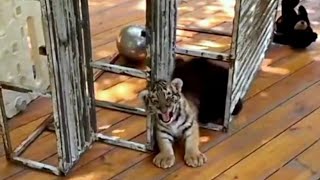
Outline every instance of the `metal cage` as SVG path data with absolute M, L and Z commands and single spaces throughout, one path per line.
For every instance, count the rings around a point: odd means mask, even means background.
M 127 75 L 146 79 L 151 83 L 159 79 L 169 80 L 174 67 L 175 54 L 182 54 L 208 58 L 227 62 L 229 66 L 229 74 L 228 91 L 226 99 L 225 118 L 223 125 L 209 125 L 205 127 L 216 130 L 226 130 L 232 118 L 230 114 L 239 98 L 243 97 L 265 55 L 266 50 L 271 41 L 278 0 L 250 0 L 246 1 L 236 0 L 232 34 L 214 31 L 208 32 L 222 35 L 232 36 L 231 53 L 221 53 L 180 48 L 176 46 L 177 12 L 177 0 L 147 0 L 146 20 L 148 49 L 147 57 L 151 63 L 151 71 L 144 71 L 100 61 L 92 61 L 92 53 L 89 23 L 88 0 L 41 0 L 47 53 L 49 61 L 49 67 L 51 82 L 51 95 L 53 102 L 53 116 L 49 118 L 19 146 L 14 151 L 11 145 L 8 125 L 3 102 L 0 95 L 1 119 L 1 124 L 6 154 L 8 159 L 14 162 L 22 164 L 32 168 L 48 171 L 57 175 L 66 174 L 76 163 L 84 152 L 89 149 L 94 141 L 98 141 L 145 152 L 154 150 L 153 124 L 156 117 L 147 117 L 147 144 L 142 144 L 107 136 L 97 132 L 95 108 L 97 106 L 139 115 L 147 115 L 143 109 L 110 102 L 94 100 L 93 83 L 93 68 L 114 73 Z M 59 162 L 59 166 L 57 167 L 19 157 L 22 152 L 31 144 L 33 140 L 41 134 L 52 121 L 57 139 Z M 7 89 L 25 92 L 34 91 L 30 88 L 22 87 L 5 82 L 0 82 L 0 89 Z M 186 30 L 200 31 L 191 27 Z

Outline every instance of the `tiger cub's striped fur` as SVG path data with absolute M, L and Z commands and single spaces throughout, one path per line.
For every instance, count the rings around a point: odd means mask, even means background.
M 173 147 L 173 144 L 176 139 L 182 139 L 185 143 L 185 154 L 184 159 L 187 165 L 193 167 L 197 167 L 203 165 L 207 160 L 204 154 L 201 153 L 199 149 L 199 128 L 197 120 L 197 108 L 189 101 L 185 98 L 181 91 L 183 84 L 182 79 L 176 78 L 169 83 L 162 80 L 156 82 L 150 87 L 139 94 L 144 103 L 149 114 L 154 114 L 158 116 L 158 120 L 155 125 L 155 132 L 158 146 L 160 151 L 153 160 L 153 163 L 157 166 L 163 168 L 168 168 L 174 165 L 175 159 Z

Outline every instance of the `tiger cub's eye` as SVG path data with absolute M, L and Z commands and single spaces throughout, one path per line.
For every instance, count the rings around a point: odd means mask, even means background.
M 152 103 L 154 104 L 158 104 L 158 100 L 156 99 L 152 99 Z
M 175 95 L 174 97 L 173 95 L 173 101 L 175 102 L 179 101 L 179 99 L 180 97 Z

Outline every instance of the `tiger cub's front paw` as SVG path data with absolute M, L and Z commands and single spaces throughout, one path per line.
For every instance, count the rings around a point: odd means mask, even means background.
M 205 155 L 206 154 L 200 153 L 202 152 L 198 152 L 196 153 L 187 153 L 184 158 L 185 161 L 188 166 L 193 167 L 199 167 L 206 163 L 207 159 Z
M 170 154 L 164 153 L 160 153 L 158 154 L 157 154 L 153 160 L 153 162 L 157 167 L 164 168 L 164 169 L 169 168 L 173 166 L 175 162 L 175 156 Z

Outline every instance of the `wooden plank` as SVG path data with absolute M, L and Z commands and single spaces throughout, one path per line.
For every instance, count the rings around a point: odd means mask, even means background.
M 52 113 L 52 104 L 50 99 L 48 98 L 41 97 L 36 99 L 28 105 L 27 109 L 19 114 L 10 119 L 9 124 L 10 130 L 12 130 L 25 125 L 29 123 L 42 117 L 46 116 L 51 113 Z
M 320 153 L 320 142 L 318 139 L 318 141 L 305 151 L 298 156 L 282 167 L 276 172 L 266 179 L 271 180 L 282 180 L 286 179 L 295 180 L 316 180 L 320 178 L 320 156 L 317 155 Z M 314 127 L 314 125 L 311 126 Z
M 114 149 L 102 155 L 102 157 L 96 159 L 90 162 L 84 166 L 76 170 L 67 177 L 71 179 L 74 178 L 76 179 L 83 176 L 83 170 L 89 171 L 93 173 L 95 179 L 108 179 L 114 176 L 122 171 L 125 165 L 128 165 L 128 162 L 133 163 L 137 162 L 150 155 L 150 154 L 130 150 L 122 148 L 114 148 Z M 145 142 L 146 133 L 143 134 L 131 140 L 138 142 L 141 141 L 141 142 Z M 115 157 L 118 157 L 115 162 Z M 128 167 L 130 166 L 125 166 Z
M 90 16 L 98 16 L 98 14 L 102 12 L 107 11 L 113 8 L 118 8 L 116 7 L 121 6 L 125 3 L 129 2 L 131 0 L 107 0 L 109 1 L 101 0 L 89 0 L 88 5 L 89 3 Z
M 245 106 L 253 107 L 255 108 L 246 108 L 242 111 L 240 116 L 236 119 L 234 123 L 231 124 L 231 128 L 242 127 L 241 122 L 248 118 L 247 114 L 255 114 L 254 118 L 259 118 L 269 111 L 276 107 L 281 103 L 294 96 L 298 93 L 302 91 L 307 87 L 315 83 L 320 80 L 320 72 L 318 72 L 320 67 L 317 62 L 314 62 L 301 69 L 292 75 L 280 81 L 270 88 L 266 89 L 258 94 L 253 98 L 247 101 Z M 259 106 L 254 106 L 255 102 L 253 101 L 259 101 Z
M 165 178 L 172 179 L 182 179 L 186 177 L 195 178 L 200 172 L 203 179 L 211 179 L 216 177 L 230 167 L 262 146 L 267 143 L 290 126 L 296 123 L 316 109 L 320 107 L 320 98 L 309 104 L 312 97 L 314 98 L 316 93 L 320 91 L 320 83 L 318 83 L 291 99 L 280 107 L 256 121 L 255 123 L 251 124 L 245 128 L 208 151 L 206 153 L 208 160 L 207 165 L 201 168 L 193 169 L 187 168 L 183 166 Z
M 260 101 L 255 102 L 258 103 Z M 307 71 L 309 71 L 308 69 Z M 128 158 L 127 160 L 129 160 Z
M 109 88 L 104 90 L 99 90 L 96 94 L 96 99 L 98 100 L 102 100 L 112 102 L 116 102 L 136 107 L 142 107 L 142 103 L 141 101 L 136 99 L 139 95 L 137 93 L 144 89 L 145 89 L 147 83 L 146 80 L 142 79 L 134 78 L 130 78 L 120 83 Z M 138 101 L 140 103 L 135 103 Z
M 16 144 L 25 138 L 29 134 L 30 134 L 35 127 L 43 121 L 46 116 L 41 119 L 35 120 L 31 123 L 27 123 L 32 115 L 35 118 L 40 115 L 41 115 L 47 111 L 50 111 L 50 105 L 48 109 L 48 101 L 46 98 L 44 102 L 44 100 L 39 101 L 39 103 L 35 104 L 37 106 L 29 106 L 36 109 L 32 111 L 27 111 L 20 116 L 29 118 L 24 122 L 29 124 L 27 124 L 15 130 L 11 131 L 15 144 Z M 97 92 L 102 91 L 109 88 L 115 87 L 117 84 L 122 83 L 130 77 L 116 75 L 109 73 L 104 73 L 102 78 L 96 82 L 97 86 Z M 98 124 L 99 127 L 106 127 L 111 124 L 118 122 L 118 120 L 122 120 L 124 117 L 123 115 L 129 116 L 128 114 L 122 113 L 106 110 L 97 113 L 99 119 Z M 51 139 L 45 143 L 51 144 L 55 144 L 55 139 Z M 17 120 L 22 120 L 20 118 L 14 121 L 9 121 L 14 123 L 13 126 L 17 126 L 16 122 L 22 122 Z M 51 148 L 51 152 L 55 152 L 56 148 Z M 142 84 L 141 88 L 145 88 Z M 0 152 L 2 156 L 4 152 Z M 50 146 L 43 146 L 46 147 L 52 147 Z M 128 104 L 136 105 L 132 103 Z M 38 110 L 41 109 L 41 111 Z M 133 82 L 136 83 L 138 82 Z M 19 170 L 21 169 L 16 169 Z
M 114 148 L 110 151 L 108 151 L 98 158 L 95 159 L 80 167 L 79 169 L 76 167 L 75 171 L 71 172 L 67 177 L 71 179 L 75 178 L 83 178 L 104 179 L 108 179 L 114 176 L 130 166 L 130 164 L 138 162 L 149 155 L 150 158 L 149 154 L 129 150 L 121 148 Z M 39 173 L 30 173 L 22 174 L 18 176 L 14 176 L 14 178 L 22 179 L 27 177 L 30 178 L 33 176 L 37 175 L 38 178 L 45 178 L 50 177 L 45 174 L 40 176 Z M 140 142 L 144 142 L 146 134 L 145 133 L 133 139 L 135 141 Z M 91 156 L 99 151 L 90 153 L 92 152 L 90 151 L 87 156 Z M 212 131 L 206 130 L 206 133 L 212 133 Z M 84 172 L 90 172 L 90 175 L 82 173 Z M 81 161 L 78 163 L 87 162 L 87 158 L 86 161 Z M 92 149 L 95 151 L 95 147 Z M 143 127 L 145 126 L 140 126 Z
M 142 157 L 133 155 L 136 153 L 132 153 L 131 156 L 128 156 L 127 157 L 125 152 L 131 152 L 133 151 L 129 151 L 121 149 L 120 148 L 121 151 L 118 150 L 120 149 L 114 150 L 115 152 L 116 153 L 112 153 L 112 155 L 122 155 L 126 157 L 127 158 L 123 158 L 119 159 L 119 157 L 111 158 L 105 161 L 102 158 L 101 163 L 108 162 L 116 162 L 117 160 L 125 162 L 129 162 L 137 160 L 140 161 L 139 157 Z M 114 164 L 107 167 L 113 170 L 110 174 L 109 174 L 105 177 L 111 177 L 116 173 L 129 167 L 130 166 L 135 164 L 135 162 L 133 163 L 128 165 L 126 164 L 119 164 L 119 166 L 115 167 Z M 95 177 L 94 174 L 96 172 L 88 173 L 84 167 L 83 171 L 81 167 L 80 169 L 75 172 L 77 172 L 84 171 L 81 173 L 77 174 L 76 178 L 77 177 L 80 178 L 80 176 L 85 177 L 87 177 L 87 179 L 93 178 Z M 217 136 L 217 134 L 215 135 L 208 136 L 208 138 L 221 138 L 221 136 Z M 150 163 L 151 165 L 151 161 L 142 161 L 149 164 Z M 34 178 L 37 176 L 28 176 L 26 177 Z M 104 149 L 105 146 L 100 146 L 100 149 Z M 97 167 L 102 164 L 98 163 L 96 165 Z M 108 157 L 108 154 L 105 154 L 105 157 Z M 150 160 L 151 159 L 153 158 L 149 156 Z M 117 168 L 118 169 L 113 169 L 113 167 Z M 122 152 L 120 154 L 116 152 Z M 55 178 L 51 176 L 54 180 Z M 282 55 L 280 54 L 275 54 L 278 55 Z M 285 89 L 282 91 L 285 92 Z M 129 155 L 129 153 L 127 153 L 127 155 Z M 42 176 L 40 177 L 44 177 L 46 176 Z M 259 84 L 262 85 L 263 83 Z M 262 90 L 263 88 L 259 89 Z M 37 175 L 37 172 L 36 174 L 33 175 Z M 109 49 L 104 49 L 107 50 Z
M 272 86 L 275 83 L 296 72 L 303 67 L 307 65 L 315 60 L 314 56 L 312 56 L 307 52 L 293 52 L 289 50 L 290 51 L 281 51 L 284 53 L 279 53 L 279 51 L 276 51 L 272 54 L 278 54 L 278 57 L 273 57 L 281 60 L 276 60 L 272 59 L 272 55 L 271 57 L 267 57 L 265 61 L 260 68 L 261 70 L 257 76 L 261 78 L 257 78 L 253 83 L 253 86 L 249 91 L 246 97 L 246 99 L 252 98 L 255 95 L 265 89 Z
M 228 141 L 227 137 L 229 137 L 244 127 L 261 117 L 258 121 L 260 124 L 254 123 L 253 125 L 258 124 L 255 126 L 266 126 L 274 122 L 278 122 L 277 127 L 273 127 L 273 131 L 269 132 L 263 131 L 264 135 L 275 131 L 280 128 L 286 128 L 289 124 L 299 120 L 303 116 L 313 110 L 318 106 L 318 100 L 312 102 L 307 98 L 312 98 L 316 92 L 316 88 L 314 87 L 306 91 L 301 93 L 287 102 L 285 102 L 288 97 L 293 96 L 304 90 L 303 88 L 310 83 L 305 84 L 304 77 L 300 75 L 298 76 L 292 76 L 287 78 L 287 81 L 280 82 L 273 87 L 262 93 L 267 93 L 270 97 L 277 96 L 277 95 L 281 86 L 281 92 L 286 92 L 281 95 L 284 99 L 280 98 L 280 96 L 273 98 L 262 98 L 262 96 L 258 96 L 249 100 L 245 105 L 243 111 L 237 119 L 232 124 L 229 134 L 222 134 L 210 136 L 207 138 L 212 139 L 215 139 L 202 148 L 203 150 L 207 150 L 217 144 L 222 142 L 224 140 Z M 125 171 L 115 178 L 121 179 L 125 179 L 136 173 L 141 174 L 141 179 L 158 178 L 163 177 L 167 174 L 172 172 L 177 169 L 180 168 L 175 174 L 182 173 L 181 177 L 189 177 L 189 175 L 200 173 L 200 171 L 193 170 L 185 168 L 182 161 L 176 161 L 177 165 L 170 169 L 165 171 L 153 167 L 150 157 L 135 165 L 129 170 Z M 209 157 L 214 161 L 222 161 L 223 158 L 219 160 L 220 156 L 225 158 L 227 154 L 222 152 L 227 151 L 230 156 L 236 152 L 225 149 L 238 149 L 243 140 L 236 142 L 234 140 L 230 141 L 238 148 L 234 148 L 231 143 L 222 149 L 223 146 L 214 152 L 220 152 L 214 157 Z M 216 172 L 211 169 L 209 170 L 205 168 L 199 168 L 203 171 L 210 173 Z M 252 143 L 261 138 L 263 138 L 263 135 L 253 135 L 256 139 Z M 312 82 L 314 83 L 319 80 L 320 75 L 317 75 Z M 290 112 L 294 112 L 299 110 L 299 108 L 301 109 L 300 113 L 295 113 L 290 116 Z M 149 169 L 148 173 L 142 173 L 145 169 Z M 305 106 L 304 108 L 296 106 L 297 102 L 301 106 Z M 273 109 L 284 102 L 285 103 L 274 110 Z M 310 70 L 309 69 L 304 72 L 309 74 Z M 286 82 L 296 82 L 291 85 Z M 276 121 L 278 118 L 283 120 L 280 122 Z M 317 68 L 318 65 L 314 65 L 313 68 Z M 221 166 L 218 168 L 222 168 L 226 166 Z M 204 167 L 208 167 L 211 165 L 207 165 Z M 184 171 L 189 173 L 184 174 Z M 263 116 L 265 112 L 267 115 Z M 213 150 L 217 149 L 216 146 Z M 259 133 L 258 131 L 253 133 Z M 202 175 L 205 172 L 201 172 Z
M 15 146 L 25 138 L 27 137 L 28 133 L 31 133 L 34 129 L 35 127 L 30 127 L 30 123 L 31 125 L 32 126 L 36 126 L 40 124 L 44 119 L 49 114 L 52 112 L 52 108 L 50 100 L 47 98 L 40 97 L 35 100 L 29 104 L 26 110 L 18 114 L 11 119 L 9 121 L 9 127 L 11 132 L 10 133 L 12 137 L 11 138 Z M 1 137 L 0 142 L 0 157 L 4 155 L 3 139 Z M 20 135 L 19 132 L 24 132 Z M 40 118 L 42 118 L 42 120 L 38 121 Z M 17 129 L 20 129 L 17 131 L 13 131 Z
M 148 164 L 148 169 L 144 169 L 144 171 L 153 171 L 154 168 L 149 169 L 150 166 L 153 167 L 152 160 L 154 154 L 151 155 L 135 151 L 132 151 L 124 149 L 119 149 L 117 148 L 103 155 L 104 158 L 98 158 L 90 162 L 81 168 L 76 170 L 75 172 L 70 174 L 70 178 L 77 178 L 82 177 L 83 171 L 88 172 L 92 172 L 95 178 L 99 179 L 100 178 L 107 179 L 112 178 L 118 174 L 144 159 L 146 158 L 150 161 L 142 161 Z M 218 134 L 218 132 L 214 132 L 207 130 L 202 130 L 202 136 L 207 137 L 213 134 Z M 182 148 L 176 157 L 177 159 L 182 160 L 181 156 L 183 153 Z M 143 135 L 133 139 L 139 141 Z M 153 179 L 153 177 L 149 177 L 149 179 Z M 142 175 L 143 180 L 144 175 Z M 117 177 L 113 179 L 118 179 Z M 162 172 L 165 173 L 165 171 Z M 140 173 L 139 176 L 140 179 Z
M 93 43 L 94 47 L 98 47 L 101 45 L 110 43 L 116 40 L 118 34 L 123 27 L 132 24 L 144 24 L 145 22 L 144 17 L 136 18 L 132 19 L 134 20 L 129 21 L 123 16 L 128 14 L 128 10 L 126 7 L 141 4 L 141 1 L 137 2 L 131 2 L 123 6 L 125 7 L 118 6 L 117 7 L 105 12 L 98 15 L 92 15 L 91 19 L 92 19 L 91 27 L 94 32 L 99 31 L 99 33 L 93 35 L 92 40 L 93 38 Z M 216 10 L 210 11 L 206 10 L 203 6 L 204 1 L 200 4 L 195 1 L 187 1 L 189 2 L 180 7 L 179 15 L 182 19 L 186 16 L 193 16 L 196 14 L 201 15 L 203 18 L 209 14 L 215 19 L 207 28 L 216 26 L 222 22 L 226 22 L 222 19 L 217 17 L 219 14 L 223 13 Z M 138 9 L 130 9 L 130 13 L 132 11 L 144 16 L 143 10 L 141 13 Z M 185 10 L 191 7 L 196 10 L 191 11 Z M 105 19 L 114 19 L 116 20 L 106 22 Z M 197 22 L 202 19 L 193 19 Z M 102 28 L 108 28 L 101 31 L 100 29 Z M 113 24 L 102 24 L 105 23 L 112 23 Z M 103 16 L 105 18 L 99 18 Z M 94 22 L 97 20 L 99 22 Z M 209 2 L 205 2 L 209 4 Z M 220 9 L 221 11 L 221 6 Z M 179 22 L 182 23 L 184 22 Z M 105 49 L 107 48 L 102 48 Z
M 21 143 L 30 133 L 34 131 L 36 127 L 42 123 L 46 118 L 48 116 L 46 116 L 36 120 L 32 121 L 25 125 L 23 125 L 11 131 L 10 132 L 12 143 L 13 148 L 17 147 L 19 143 Z M 3 156 L 4 156 L 4 151 L 0 151 L 0 157 Z M 2 139 L 1 141 L 1 146 L 2 144 Z
M 140 11 L 134 8 L 138 6 L 139 5 L 141 0 L 137 1 L 131 1 L 123 5 L 113 9 L 99 13 L 99 17 L 104 17 L 102 18 L 91 18 L 92 20 L 91 22 L 92 36 L 98 35 L 100 33 L 104 33 L 121 25 L 131 23 L 132 21 L 136 21 L 145 17 L 145 15 L 144 11 Z M 118 18 L 113 18 L 116 17 Z M 105 20 L 108 19 L 110 20 Z
M 106 90 L 115 86 L 118 84 L 122 83 L 130 78 L 129 76 L 122 75 L 118 75 L 113 73 L 109 73 L 105 72 L 106 73 L 103 73 L 99 79 L 94 83 L 95 87 L 95 91 L 97 92 L 101 91 Z
M 12 144 L 13 148 L 17 147 L 22 141 L 38 127 L 49 115 L 48 115 L 46 116 L 45 116 L 28 124 L 15 129 L 12 131 L 10 133 L 12 141 Z
M 197 34 L 190 38 L 189 37 L 185 37 L 177 36 L 177 40 L 181 40 L 179 41 L 181 42 L 177 43 L 178 46 L 184 48 L 188 48 L 198 50 L 203 50 L 217 52 L 224 52 L 230 49 L 230 38 L 226 37 L 218 36 L 214 35 L 208 36 L 206 37 L 211 39 L 210 40 L 206 40 L 203 35 L 198 33 L 199 34 Z
M 210 45 L 214 47 L 214 45 L 227 46 L 222 43 L 229 41 L 224 37 L 212 36 L 209 40 L 200 34 L 199 33 L 195 33 L 187 32 L 177 31 L 177 36 L 178 40 L 177 41 L 179 45 L 183 44 L 192 45 L 196 44 L 189 41 L 193 40 L 191 41 L 197 41 L 205 45 Z M 99 45 L 94 48 L 93 53 L 93 58 L 94 60 L 98 60 L 112 55 L 113 53 L 117 52 L 116 43 L 116 38 L 117 38 L 115 33 L 111 33 L 115 36 L 106 38 L 108 43 Z M 189 42 L 187 43 L 183 43 L 179 41 L 185 37 L 186 37 L 187 35 Z M 104 39 L 100 39 L 96 40 L 97 45 L 98 44 L 104 41 Z M 199 49 L 207 48 L 206 49 L 208 48 L 204 46 Z M 211 50 L 214 50 L 214 48 L 211 48 Z M 226 46 L 223 50 L 227 48 Z M 120 31 L 120 30 L 121 29 L 117 30 Z M 214 38 L 217 37 L 217 39 Z
M 140 134 L 145 131 L 146 123 L 145 125 L 146 122 L 144 117 L 136 116 L 132 116 L 110 128 L 105 130 L 106 134 L 115 134 L 121 138 L 126 139 L 130 139 Z M 96 143 L 80 160 L 77 165 L 76 165 L 74 170 L 76 170 L 87 164 L 89 162 L 96 159 L 101 160 L 99 157 L 112 150 L 116 148 L 115 146 L 112 146 L 104 144 Z M 37 178 L 49 178 L 52 176 L 45 173 L 40 173 L 36 171 L 23 171 L 19 173 L 18 174 L 19 170 L 16 175 L 12 176 L 12 178 L 17 179 L 28 179 L 32 177 L 37 176 Z M 43 162 L 49 163 L 53 163 L 57 160 L 57 156 L 53 154 L 51 150 L 51 155 L 46 157 L 49 157 Z M 106 156 L 106 158 L 111 158 L 108 156 Z M 124 132 L 121 130 L 125 130 Z M 116 119 L 119 120 L 119 118 Z M 50 154 L 49 152 L 48 155 Z
M 137 20 L 145 18 L 145 5 L 144 0 L 137 1 L 130 1 L 114 7 L 114 8 L 107 9 L 98 13 L 91 13 L 91 27 L 93 31 L 94 36 L 100 33 L 104 33 L 121 25 L 127 24 Z M 214 2 L 207 0 L 200 3 L 198 1 L 190 0 L 186 3 L 185 3 L 179 7 L 179 24 L 185 24 L 185 19 L 189 19 L 192 17 L 199 16 L 199 18 L 191 18 L 191 22 L 197 22 L 202 19 L 209 20 L 211 19 L 211 23 L 215 23 L 225 21 L 226 15 L 220 10 L 225 10 L 221 5 L 216 6 L 221 8 L 219 9 L 209 9 L 205 7 L 205 4 L 209 5 Z M 218 16 L 214 16 L 212 15 L 219 12 Z M 213 17 L 206 18 L 209 14 Z M 229 22 L 233 17 L 228 17 Z M 206 24 L 208 29 L 211 25 Z M 111 21 L 107 21 L 104 19 L 111 19 Z M 99 18 L 103 16 L 105 18 Z
M 121 30 L 125 27 L 132 24 L 141 25 L 145 25 L 145 21 L 142 17 L 141 19 L 134 21 L 129 22 L 131 23 L 125 23 L 113 28 L 114 29 L 111 29 L 104 32 L 106 33 L 100 33 L 96 35 L 95 34 L 92 38 L 93 47 L 95 48 L 109 43 L 116 40 Z
M 45 143 L 49 141 L 47 140 L 54 139 L 54 135 L 52 134 L 44 134 L 38 139 L 40 140 L 35 141 L 33 145 L 35 145 L 39 147 L 46 147 L 44 148 L 34 148 L 33 152 L 32 153 L 32 160 L 41 160 L 41 159 L 47 152 L 46 148 L 51 149 L 55 149 L 56 144 L 55 142 L 57 141 L 53 141 L 50 143 Z M 19 171 L 26 169 L 26 167 L 21 166 L 12 164 L 11 162 L 6 161 L 5 157 L 3 155 L 0 159 L 0 161 L 3 163 L 0 163 L 0 179 L 4 179 L 14 174 Z M 26 151 L 24 154 L 24 156 L 29 154 L 30 156 L 30 151 Z
M 318 127 L 320 126 L 320 108 L 310 115 L 304 118 L 299 122 L 292 126 L 269 142 L 248 156 L 220 175 L 216 178 L 217 180 L 234 179 L 265 179 L 271 174 L 284 165 L 298 154 L 299 154 L 318 140 L 320 136 Z M 255 164 L 250 166 L 249 164 Z M 320 83 L 318 86 L 320 87 Z
M 51 164 L 55 164 L 58 158 L 56 154 L 56 149 L 55 145 L 56 140 L 55 140 L 54 136 L 50 138 L 49 138 L 44 141 L 42 139 L 44 138 L 39 138 L 39 141 L 41 141 L 41 147 L 44 147 L 42 148 L 36 148 L 36 146 L 34 146 L 29 149 L 28 150 L 29 154 L 26 155 L 28 158 L 35 159 L 42 161 L 48 159 L 50 159 L 44 162 Z M 115 128 L 119 127 L 119 125 L 112 128 L 108 129 L 108 127 L 114 124 L 121 122 L 122 120 L 127 118 L 131 116 L 131 115 L 123 113 L 111 111 L 109 110 L 102 110 L 97 113 L 97 118 L 99 118 L 99 123 L 100 127 L 105 127 L 100 129 L 100 131 L 109 131 Z M 25 168 L 16 168 L 13 171 L 13 169 L 9 172 L 4 169 L 3 172 L 0 168 L 0 172 L 3 177 L 11 176 L 12 175 L 18 173 L 24 169 Z M 81 158 L 79 163 L 77 163 L 76 167 L 80 165 L 81 165 L 83 160 L 87 160 L 87 157 L 89 152 L 93 153 L 95 155 L 101 155 L 98 152 L 97 154 L 97 150 L 92 150 L 95 148 L 93 148 L 87 153 L 85 153 L 82 158 Z M 98 146 L 98 150 L 103 151 L 108 150 L 106 149 L 104 144 L 104 146 Z M 41 154 L 41 156 L 37 156 L 36 157 L 37 151 L 46 152 Z M 39 173 L 38 171 L 29 171 L 27 172 L 32 172 Z M 42 174 L 46 174 L 48 173 L 44 173 Z
M 125 85 L 131 84 L 135 84 L 136 85 L 131 93 L 138 91 L 139 91 L 145 87 L 145 84 L 139 82 L 142 80 L 135 78 L 136 79 L 132 78 L 131 79 L 126 76 L 118 76 L 114 77 L 113 74 L 108 73 L 104 73 L 103 78 L 97 81 L 98 87 L 97 85 L 98 92 L 101 91 L 107 91 L 116 90 L 114 91 L 121 89 L 125 88 Z M 106 110 L 101 110 L 97 113 L 99 131 L 102 131 L 109 126 L 113 124 L 115 124 L 128 117 L 131 116 L 131 115 L 114 111 Z M 56 148 L 54 148 L 48 145 L 54 144 L 56 140 L 54 138 L 47 140 L 43 145 L 43 147 L 49 147 L 49 150 L 43 149 L 41 150 L 48 152 L 52 151 L 42 158 L 50 157 L 52 154 L 56 152 Z M 15 137 L 14 135 L 13 139 L 20 140 L 21 140 L 31 132 L 31 130 L 23 134 L 13 132 L 11 134 L 23 136 L 21 137 Z M 137 105 L 141 103 L 136 100 L 134 101 L 128 101 L 125 103 L 132 105 Z M 36 126 L 37 125 L 31 124 L 27 124 L 31 128 L 35 128 Z M 101 155 L 96 151 L 92 153 L 95 155 Z M 26 127 L 22 127 L 24 131 L 27 131 Z M 17 168 L 15 172 L 19 172 L 20 168 Z M 30 158 L 34 159 L 34 157 L 30 155 Z M 7 175 L 4 171 L 3 176 Z M 22 130 L 20 129 L 16 129 L 20 132 Z M 85 153 L 84 157 L 88 156 Z M 57 159 L 57 156 L 52 159 Z M 40 122 L 40 120 L 38 120 L 38 125 Z M 10 171 L 11 174 L 14 171 Z M 136 80 L 137 81 L 132 81 L 132 80 Z M 129 91 L 126 92 L 130 92 L 130 89 Z M 126 98 L 125 95 L 124 98 Z M 100 150 L 102 149 L 101 147 Z M 84 159 L 86 158 L 81 158 Z M 0 171 L 1 173 L 1 168 Z

